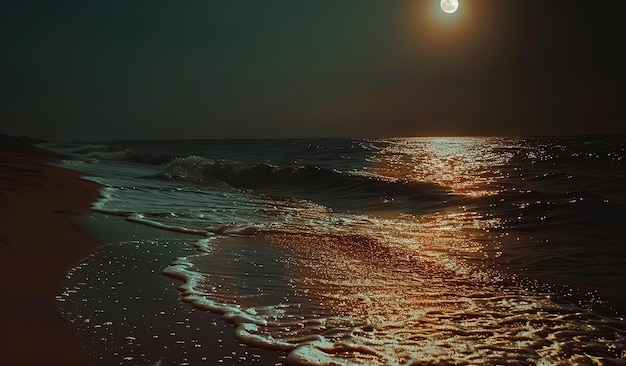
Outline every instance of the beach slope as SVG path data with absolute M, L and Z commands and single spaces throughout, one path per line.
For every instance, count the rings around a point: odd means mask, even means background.
M 69 217 L 73 214 L 86 212 L 93 201 L 98 198 L 97 184 L 80 179 L 79 173 L 50 165 L 54 158 L 53 154 L 42 151 L 32 146 L 30 140 L 2 135 L 0 153 L 0 322 L 0 365 L 87 365 L 91 364 L 70 323 L 62 317 L 55 301 L 66 273 L 99 244 L 76 230 Z

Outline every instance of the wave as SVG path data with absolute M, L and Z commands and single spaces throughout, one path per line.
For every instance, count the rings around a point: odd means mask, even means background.
M 552 363 L 566 355 L 567 362 L 582 363 L 620 358 L 619 350 L 624 346 L 624 323 L 589 312 L 566 300 L 532 292 L 511 284 L 503 287 L 494 276 L 485 276 L 476 268 L 466 273 L 460 268 L 444 268 L 426 258 L 407 262 L 392 249 L 365 237 L 349 236 L 289 235 L 268 233 L 259 237 L 242 239 L 226 238 L 200 240 L 195 247 L 202 253 L 179 258 L 162 271 L 165 275 L 183 282 L 178 288 L 184 301 L 201 310 L 215 313 L 236 326 L 235 337 L 249 346 L 288 352 L 287 363 L 305 365 L 409 364 L 425 357 L 445 363 L 514 363 Z M 584 337 L 585 356 L 571 351 L 580 346 L 579 337 Z M 287 247 L 290 254 L 289 261 L 280 257 Z M 546 342 L 544 338 L 552 338 L 555 342 Z M 581 323 L 589 324 L 588 328 L 580 327 Z M 461 349 L 451 349 L 454 343 Z
M 100 144 L 88 144 L 86 145 L 72 149 L 70 153 L 78 155 L 85 160 L 112 160 L 152 165 L 162 165 L 171 161 L 174 157 L 170 155 L 157 153 L 148 151 L 143 151 L 132 148 L 124 148 L 120 146 L 115 146 Z
M 155 150 L 164 159 L 143 171 L 136 165 L 122 167 L 139 175 L 125 179 L 111 178 L 95 211 L 124 215 L 131 221 L 162 229 L 200 235 L 195 251 L 170 251 L 179 244 L 159 239 L 155 249 L 141 242 L 104 248 L 92 265 L 84 265 L 85 278 L 108 278 L 99 271 L 108 263 L 115 274 L 123 266 L 137 268 L 143 257 L 150 266 L 145 272 L 161 274 L 182 281 L 179 288 L 183 300 L 202 310 L 215 313 L 237 326 L 236 339 L 247 345 L 286 352 L 289 364 L 383 364 L 436 363 L 487 364 L 619 363 L 626 346 L 626 327 L 620 317 L 623 300 L 623 218 L 626 214 L 622 165 L 611 156 L 560 154 L 561 147 L 542 141 L 538 147 L 525 148 L 522 142 L 503 149 L 513 160 L 483 168 L 474 166 L 436 184 L 413 182 L 415 170 L 392 164 L 384 165 L 385 173 L 405 174 L 398 180 L 356 170 L 375 161 L 361 155 L 357 163 L 339 164 L 329 149 L 317 149 L 324 153 L 308 160 L 282 150 L 278 157 L 265 159 L 262 146 L 244 144 L 242 153 L 187 149 Z M 113 148 L 95 145 L 78 152 L 85 156 L 126 161 L 146 158 L 143 144 L 137 147 L 118 144 Z M 483 174 L 493 189 L 491 195 L 472 197 L 454 195 L 453 183 Z M 67 301 L 94 301 L 77 314 L 91 314 L 98 303 L 69 286 Z M 410 168 L 428 168 L 433 151 L 407 163 Z M 125 273 L 125 279 L 111 278 L 102 287 L 108 290 L 134 278 Z M 434 175 L 444 174 L 451 164 L 434 168 Z M 183 340 L 200 357 L 193 338 Z M 150 256 L 163 255 L 157 267 Z M 142 291 L 138 299 L 154 299 Z M 151 334 L 140 343 L 155 342 Z M 225 156 L 232 159 L 210 159 L 206 156 Z M 116 298 L 110 309 L 120 309 Z M 169 303 L 160 313 L 171 312 Z M 438 161 L 458 161 L 445 156 Z M 93 325 L 75 317 L 85 327 Z
M 198 156 L 189 156 L 182 158 L 177 158 L 166 164 L 160 177 L 207 185 L 224 183 L 237 188 L 254 190 L 264 194 L 279 195 L 291 194 L 295 197 L 307 199 L 323 204 L 331 208 L 342 211 L 359 210 L 396 210 L 412 212 L 440 205 L 450 198 L 449 191 L 436 184 L 395 179 L 355 172 L 344 172 L 310 165 L 296 166 L 275 166 L 267 164 L 253 164 L 223 159 L 209 159 Z

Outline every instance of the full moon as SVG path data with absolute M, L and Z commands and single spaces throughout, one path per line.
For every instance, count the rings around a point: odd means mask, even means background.
M 448 13 L 452 13 L 456 12 L 459 6 L 458 0 L 441 0 L 441 7 L 444 12 Z

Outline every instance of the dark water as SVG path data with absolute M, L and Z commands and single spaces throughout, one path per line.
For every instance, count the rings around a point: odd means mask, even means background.
M 433 364 L 438 363 L 589 364 L 621 359 L 626 346 L 625 304 L 626 254 L 626 137 L 618 136 L 538 138 L 454 138 L 209 141 L 146 141 L 59 143 L 49 147 L 72 156 L 65 163 L 104 185 L 102 198 L 93 209 L 164 229 L 198 234 L 197 246 L 161 268 L 166 277 L 182 282 L 181 299 L 199 309 L 222 315 L 223 321 L 236 325 L 235 337 L 248 346 L 285 353 L 290 364 Z M 86 271 L 109 255 L 101 251 L 77 272 Z M 80 296 L 79 290 L 63 296 L 65 308 Z M 175 363 L 176 353 L 165 358 L 146 357 Z

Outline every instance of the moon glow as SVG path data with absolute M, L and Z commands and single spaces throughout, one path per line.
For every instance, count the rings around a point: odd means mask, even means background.
M 441 0 L 440 4 L 443 11 L 447 13 L 452 13 L 456 12 L 459 6 L 459 4 L 458 0 Z

